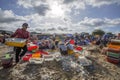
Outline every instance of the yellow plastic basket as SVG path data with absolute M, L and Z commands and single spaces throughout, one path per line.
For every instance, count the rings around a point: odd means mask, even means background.
M 68 54 L 70 54 L 70 55 L 74 53 L 74 51 L 72 50 L 68 50 Z
M 26 44 L 26 39 L 16 38 L 10 38 L 6 39 L 6 40 L 5 44 L 9 46 L 20 47 L 24 47 Z

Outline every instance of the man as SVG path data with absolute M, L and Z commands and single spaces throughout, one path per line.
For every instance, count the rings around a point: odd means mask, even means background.
M 23 24 L 21 29 L 17 29 L 13 35 L 11 37 L 19 38 L 26 39 L 28 40 L 30 36 L 29 32 L 27 31 L 28 25 L 27 23 L 23 23 Z M 16 53 L 15 57 L 16 59 L 16 63 L 18 63 L 20 58 L 24 56 L 24 55 L 27 51 L 27 45 L 23 46 L 25 47 L 16 47 Z M 22 52 L 20 51 L 23 50 Z

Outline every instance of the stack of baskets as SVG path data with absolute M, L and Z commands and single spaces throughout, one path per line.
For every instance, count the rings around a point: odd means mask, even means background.
M 120 62 L 120 40 L 118 40 L 112 39 L 110 43 L 109 42 L 108 47 L 107 58 L 108 62 L 109 62 L 117 64 Z
M 25 61 L 29 61 L 31 57 L 32 58 L 40 58 L 41 57 L 41 53 L 39 51 L 39 47 L 38 46 L 34 44 L 30 44 L 28 47 L 28 52 L 24 55 L 26 56 L 23 56 L 22 60 Z

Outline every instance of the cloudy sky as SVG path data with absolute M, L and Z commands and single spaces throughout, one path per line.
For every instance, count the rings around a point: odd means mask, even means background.
M 107 32 L 111 32 L 116 33 L 120 32 L 120 0 L 0 0 L 0 29 L 2 30 L 6 30 L 15 31 L 16 29 L 21 27 L 22 23 L 26 22 L 28 23 L 30 28 L 27 30 L 32 31 L 49 33 L 73 33 L 78 32 L 76 33 L 83 32 L 91 32 L 95 29 L 101 29 Z

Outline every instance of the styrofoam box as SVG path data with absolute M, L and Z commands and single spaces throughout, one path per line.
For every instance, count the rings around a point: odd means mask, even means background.
M 82 66 L 88 66 L 92 64 L 92 62 L 84 57 L 85 56 L 79 56 L 78 60 Z
M 43 55 L 44 60 L 46 61 L 50 61 L 54 60 L 54 56 L 52 55 Z
M 42 64 L 44 62 L 44 58 L 30 58 L 29 62 L 35 64 Z

